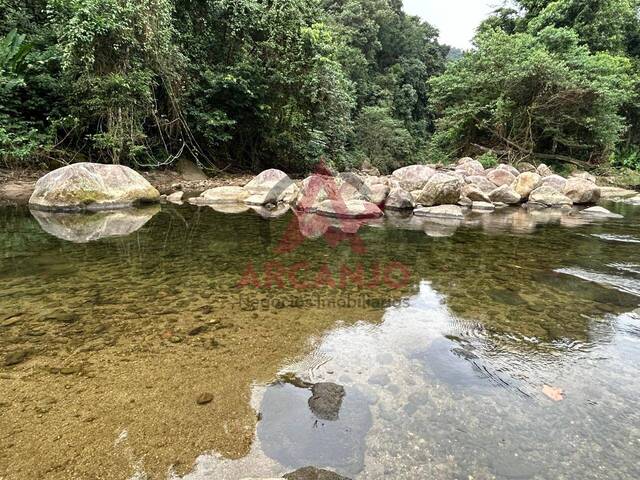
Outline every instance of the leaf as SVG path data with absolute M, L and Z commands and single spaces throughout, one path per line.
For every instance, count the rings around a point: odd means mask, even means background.
M 564 396 L 564 392 L 562 389 L 546 385 L 545 384 L 542 390 L 543 394 L 547 396 L 550 399 L 556 402 L 563 401 L 565 397 Z

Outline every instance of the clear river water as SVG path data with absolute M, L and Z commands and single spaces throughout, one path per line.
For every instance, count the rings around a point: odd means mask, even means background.
M 167 205 L 140 210 L 88 216 L 36 213 L 22 207 L 0 208 L 0 479 L 213 479 L 276 478 L 306 465 L 331 470 L 352 479 L 639 479 L 640 470 L 640 206 L 606 205 L 623 220 L 594 221 L 555 211 L 527 212 L 513 207 L 493 214 L 469 214 L 464 221 L 427 220 L 395 213 L 373 222 L 333 221 L 286 211 L 219 212 L 209 208 Z M 326 381 L 345 389 L 333 418 L 310 407 L 311 386 Z

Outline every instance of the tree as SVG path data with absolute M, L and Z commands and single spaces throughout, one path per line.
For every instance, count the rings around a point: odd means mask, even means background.
M 510 35 L 502 30 L 485 31 L 476 38 L 476 51 L 449 65 L 444 75 L 432 80 L 434 104 L 441 112 L 436 140 L 441 148 L 451 152 L 463 153 L 471 150 L 477 145 L 508 153 L 517 159 L 546 153 L 558 159 L 575 158 L 586 161 L 604 160 L 615 148 L 625 128 L 625 119 L 620 115 L 621 107 L 632 98 L 631 62 L 626 58 L 605 53 L 592 54 L 572 29 L 547 27 L 536 34 L 520 33 Z

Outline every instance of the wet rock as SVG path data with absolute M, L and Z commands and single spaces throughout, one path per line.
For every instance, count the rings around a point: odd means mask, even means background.
M 585 178 L 575 176 L 568 179 L 563 193 L 572 200 L 574 204 L 592 204 L 597 203 L 600 199 L 601 194 L 600 189 L 596 184 Z
M 452 218 L 462 219 L 464 216 L 461 207 L 454 205 L 441 205 L 434 207 L 427 207 L 417 208 L 414 212 L 415 216 L 429 217 Z
M 411 194 L 405 190 L 401 188 L 394 188 L 390 190 L 390 191 L 385 203 L 385 208 L 389 209 L 398 210 L 406 210 L 415 208 L 415 203 Z
M 333 421 L 338 419 L 340 410 L 345 393 L 344 387 L 335 383 L 325 382 L 312 385 L 312 396 L 308 402 L 311 411 L 319 418 L 324 420 Z
M 27 359 L 29 355 L 29 351 L 18 351 L 12 352 L 7 354 L 4 358 L 3 363 L 4 366 L 12 366 L 17 365 L 23 362 Z
M 50 211 L 31 210 L 31 214 L 46 233 L 60 239 L 75 243 L 87 243 L 103 239 L 128 236 L 139 230 L 153 218 L 160 210 L 160 206 L 155 205 L 143 208 L 132 208 L 115 211 L 105 211 L 90 213 L 48 212 Z
M 522 199 L 527 199 L 532 191 L 539 187 L 542 178 L 537 173 L 531 172 L 525 172 L 520 174 L 512 185 L 512 188 L 519 194 Z
M 581 211 L 580 214 L 583 215 L 590 216 L 598 218 L 619 219 L 625 218 L 623 215 L 616 214 L 602 207 L 596 206 L 597 207 L 592 207 Z
M 495 169 L 487 173 L 487 179 L 489 180 L 498 187 L 505 185 L 511 185 L 516 180 L 517 176 L 510 171 L 505 169 Z
M 572 200 L 552 187 L 546 186 L 542 186 L 532 192 L 529 197 L 529 202 L 544 207 L 560 207 L 573 205 Z
M 196 399 L 196 403 L 199 405 L 205 405 L 211 403 L 213 400 L 213 395 L 210 393 L 206 393 L 206 392 L 198 395 Z
M 350 479 L 327 470 L 323 470 L 313 467 L 303 467 L 293 472 L 286 474 L 281 478 L 288 480 L 350 480 Z
M 449 174 L 437 173 L 430 178 L 416 199 L 416 203 L 428 207 L 432 206 L 456 204 L 460 198 L 462 193 L 463 182 L 455 176 Z
M 33 193 L 29 201 L 30 206 L 35 209 L 46 210 L 103 210 L 125 208 L 141 202 L 159 202 L 160 194 L 143 176 L 131 169 L 121 165 L 114 165 L 87 163 L 77 163 L 54 170 L 38 180 Z
M 436 170 L 431 167 L 424 165 L 414 165 L 410 166 L 404 167 L 393 172 L 392 176 L 399 181 L 402 188 L 408 191 L 420 190 L 425 186 L 430 178 L 436 174 Z
M 372 203 L 360 200 L 350 200 L 345 202 L 326 200 L 317 206 L 316 213 L 319 215 L 334 218 L 345 218 L 356 219 L 377 218 L 383 216 L 383 213 L 378 206 Z

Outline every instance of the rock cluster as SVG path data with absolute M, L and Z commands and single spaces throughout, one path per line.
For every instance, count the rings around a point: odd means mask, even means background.
M 529 209 L 569 208 L 575 205 L 594 205 L 600 200 L 601 190 L 595 183 L 595 178 L 585 173 L 576 174 L 566 179 L 556 174 L 546 165 L 521 164 L 517 166 L 503 164 L 486 170 L 481 163 L 471 158 L 464 158 L 451 167 L 416 165 L 400 168 L 388 176 L 371 175 L 361 172 L 342 173 L 332 176 L 316 174 L 295 183 L 283 171 L 271 169 L 261 173 L 244 187 L 219 187 L 207 191 L 189 202 L 199 205 L 242 204 L 277 210 L 280 205 L 289 205 L 299 211 L 340 219 L 360 219 L 382 217 L 384 210 L 413 210 L 416 216 L 461 219 L 467 209 L 477 212 L 491 212 L 504 206 L 521 205 Z

